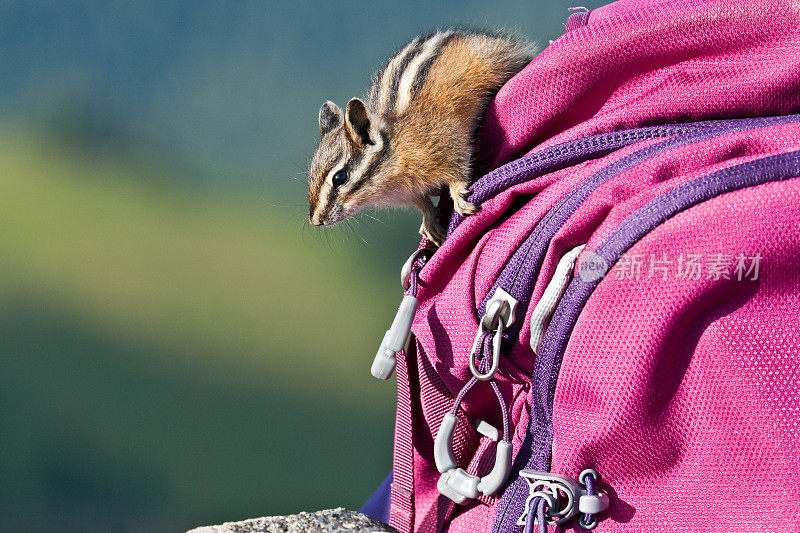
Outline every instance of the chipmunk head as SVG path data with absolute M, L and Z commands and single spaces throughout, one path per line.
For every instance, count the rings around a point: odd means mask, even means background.
M 313 225 L 332 225 L 342 221 L 366 206 L 380 200 L 380 184 L 372 179 L 386 161 L 389 152 L 388 140 L 379 120 L 359 98 L 349 100 L 344 114 L 337 105 L 329 101 L 321 106 L 319 113 L 320 142 L 312 158 L 309 169 L 309 219 Z

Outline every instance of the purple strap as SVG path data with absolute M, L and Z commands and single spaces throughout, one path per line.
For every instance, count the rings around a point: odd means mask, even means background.
M 391 495 L 391 485 L 393 482 L 393 475 L 391 471 L 364 505 L 359 512 L 388 524 L 390 519 Z
M 533 533 L 533 527 L 535 521 L 538 525 L 539 533 L 547 533 L 546 501 L 540 497 L 532 498 L 528 511 L 524 531 L 524 533 Z
M 595 495 L 595 488 L 594 486 L 595 480 L 593 475 L 588 475 L 584 477 L 584 482 L 586 487 L 586 491 L 587 495 L 591 496 Z M 584 520 L 587 524 L 592 522 L 594 518 L 594 515 L 590 513 L 586 513 L 584 516 Z

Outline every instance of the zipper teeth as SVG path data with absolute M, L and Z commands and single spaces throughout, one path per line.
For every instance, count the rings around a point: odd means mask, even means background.
M 473 192 L 478 197 L 471 197 L 470 201 L 482 203 L 500 191 L 493 191 L 491 186 L 496 178 L 497 174 L 512 173 L 521 173 L 529 170 L 534 164 L 547 162 L 560 156 L 573 154 L 577 154 L 586 149 L 618 148 L 646 140 L 683 134 L 703 127 L 693 124 L 682 124 L 671 126 L 663 126 L 602 133 L 572 141 L 568 141 L 522 157 L 506 164 L 492 171 L 475 182 L 472 186 Z M 479 191 L 484 184 L 488 187 L 486 191 Z M 614 143 L 625 143 L 618 147 Z
M 610 269 L 622 254 L 659 226 L 679 213 L 723 194 L 749 187 L 800 176 L 800 150 L 765 157 L 714 172 L 670 190 L 636 211 L 633 215 L 621 223 L 617 228 L 594 252 L 606 259 Z M 572 307 L 559 305 L 551 323 L 570 322 L 564 328 L 571 330 L 579 314 L 578 306 L 582 309 L 601 279 L 590 282 L 584 282 L 578 278 L 571 283 L 566 292 L 576 292 L 581 289 L 587 294 L 579 294 L 580 298 L 567 298 Z M 545 394 L 546 407 L 551 415 L 556 381 L 552 372 L 561 362 L 558 355 L 563 355 L 569 336 L 564 335 L 551 342 L 551 361 L 539 360 L 548 367 L 533 373 L 550 377 L 551 381 L 546 388 L 540 388 Z M 656 214 L 656 223 L 651 226 L 643 225 L 642 221 L 653 220 L 652 214 Z M 546 466 L 542 463 L 529 466 L 534 469 L 542 469 Z M 545 338 L 542 343 L 542 354 L 548 347 Z M 551 420 L 547 420 L 548 424 L 552 432 Z M 670 208 L 664 210 L 664 202 Z M 750 175 L 756 177 L 748 182 Z M 545 337 L 554 338 L 555 333 Z
M 514 270 L 510 286 L 504 287 L 500 284 L 503 272 L 498 277 L 479 308 L 479 314 L 484 312 L 486 304 L 497 287 L 501 287 L 519 300 L 519 311 L 526 311 L 529 304 L 529 298 L 523 298 L 516 294 L 521 272 L 527 272 L 526 278 L 533 276 L 540 267 L 537 260 L 533 265 L 530 259 L 531 252 L 547 228 L 548 223 L 559 215 L 566 214 L 571 216 L 596 189 L 609 180 L 650 158 L 677 147 L 718 137 L 726 134 L 788 122 L 793 118 L 798 119 L 797 114 L 791 116 L 757 120 L 758 124 L 753 124 L 754 119 L 742 119 L 734 121 L 718 121 L 712 124 L 707 124 L 703 127 L 691 128 L 681 127 L 680 129 L 696 135 L 682 135 L 670 138 L 636 152 L 606 167 L 588 178 L 563 197 L 540 221 L 526 240 L 525 252 L 520 252 L 520 266 Z M 507 340 L 516 338 L 519 328 L 508 328 Z M 584 185 L 598 176 L 610 174 L 601 181 L 588 187 Z M 586 195 L 579 205 L 572 207 L 568 202 L 575 198 L 579 198 L 581 194 Z M 638 159 L 643 155 L 647 155 L 642 160 Z
M 578 185 L 560 200 L 557 205 L 547 212 L 540 222 L 536 226 L 526 240 L 527 247 L 525 252 L 522 252 L 522 261 L 524 265 L 529 254 L 540 234 L 544 232 L 544 226 L 557 215 L 561 213 L 568 201 L 574 198 L 584 191 L 582 187 L 586 182 L 599 174 L 607 172 L 608 169 L 616 166 L 618 162 L 599 171 L 582 183 Z M 517 286 L 517 281 L 519 274 L 525 267 L 520 267 L 514 271 L 514 275 L 509 292 L 513 291 Z M 647 136 L 638 135 L 630 144 L 646 140 L 661 137 L 652 134 Z M 489 298 L 487 296 L 481 304 L 480 312 L 482 313 Z M 690 129 L 681 129 L 672 133 L 674 135 L 680 135 Z M 608 180 L 605 180 L 587 192 L 587 197 L 600 185 Z M 492 289 L 498 287 L 499 275 Z M 621 171 L 624 171 L 638 163 L 635 161 L 633 164 Z M 661 145 L 668 143 L 672 139 L 667 139 Z M 648 147 L 641 151 L 646 151 L 654 147 Z M 631 157 L 642 152 L 637 152 L 628 157 Z M 668 136 L 667 132 L 662 136 Z M 627 162 L 628 158 L 622 159 Z M 617 174 L 613 174 L 609 179 Z
M 593 136 L 565 142 L 509 162 L 482 177 L 471 186 L 472 194 L 469 199 L 479 205 L 505 189 L 527 180 L 536 176 L 522 176 L 522 174 L 533 171 L 535 165 L 545 163 L 566 155 L 586 156 L 586 159 L 600 157 L 605 150 L 614 150 L 645 140 L 676 135 L 699 129 L 705 125 L 682 124 L 682 125 L 652 127 L 613 132 L 600 133 Z M 447 233 L 448 237 L 465 218 L 454 211 L 449 224 Z M 541 175 L 575 164 L 579 161 L 565 161 L 562 167 L 542 169 Z M 512 182 L 507 184 L 497 184 L 497 177 L 506 174 Z
M 538 163 L 543 163 L 564 155 L 575 154 L 586 149 L 599 149 L 611 147 L 615 141 L 622 144 L 618 148 L 650 139 L 667 137 L 705 130 L 715 130 L 737 122 L 752 121 L 758 119 L 721 119 L 661 126 L 655 126 L 638 128 L 621 131 L 599 133 L 591 136 L 564 142 L 527 155 L 507 163 L 493 170 L 480 178 L 471 186 L 472 194 L 469 201 L 481 203 L 507 188 L 511 185 L 504 185 L 501 190 L 493 191 L 491 186 L 495 183 L 498 174 L 514 173 L 520 173 L 531 170 L 532 166 Z M 458 223 L 464 218 L 455 213 L 453 218 L 459 218 Z M 789 115 L 781 117 L 769 117 L 779 119 L 795 115 Z M 548 174 L 554 170 L 547 170 Z M 513 182 L 513 186 L 520 182 Z M 480 191 L 485 186 L 486 190 Z
M 543 217 L 526 241 L 528 245 L 527 249 L 523 254 L 523 265 L 527 264 L 528 257 L 537 240 L 545 230 L 548 223 L 562 213 L 570 215 L 574 213 L 593 192 L 604 183 L 640 163 L 642 161 L 635 161 L 635 156 L 642 153 L 646 153 L 655 148 L 665 146 L 669 149 L 669 144 L 676 141 L 672 138 L 652 146 L 645 148 L 632 154 L 620 161 L 616 162 L 594 174 L 578 185 L 560 200 L 558 204 Z M 611 175 L 587 190 L 583 185 L 597 176 L 607 173 Z M 523 266 L 515 270 L 510 289 L 516 290 L 520 272 L 525 270 Z M 569 201 L 577 197 L 579 198 L 583 193 L 585 196 L 579 205 L 570 210 Z M 616 172 L 617 165 L 624 167 L 620 171 Z M 663 150 L 657 150 L 652 156 L 659 154 Z M 632 164 L 628 165 L 630 159 L 634 160 Z M 626 165 L 620 165 L 623 161 Z
M 518 287 L 519 274 L 526 270 L 525 265 L 529 264 L 530 255 L 540 236 L 545 231 L 547 224 L 558 215 L 568 211 L 569 201 L 583 193 L 588 197 L 599 186 L 619 173 L 611 171 L 611 175 L 587 191 L 584 187 L 587 181 L 601 174 L 609 173 L 609 169 L 616 167 L 621 162 L 616 162 L 594 174 L 569 192 L 551 209 L 544 216 L 525 241 L 525 251 L 521 253 L 521 266 L 514 270 L 512 279 L 509 288 L 505 290 L 513 295 Z M 630 158 L 644 151 L 648 151 L 653 148 L 652 146 L 632 154 L 621 161 L 627 163 Z M 484 298 L 478 313 L 483 313 L 488 298 Z M 501 273 L 492 288 L 500 287 Z M 670 143 L 670 138 L 655 146 L 662 146 Z M 620 171 L 621 173 L 638 163 L 635 161 L 630 165 Z M 531 268 L 528 274 L 532 276 L 537 268 Z M 573 212 L 582 205 L 582 202 L 571 211 Z M 524 303 L 526 309 L 529 302 Z M 489 294 L 494 293 L 491 289 Z

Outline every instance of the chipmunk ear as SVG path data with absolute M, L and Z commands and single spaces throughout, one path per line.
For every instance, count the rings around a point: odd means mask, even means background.
M 345 125 L 348 136 L 353 143 L 360 147 L 369 144 L 375 144 L 370 136 L 371 116 L 363 101 L 357 98 L 353 98 L 348 102 L 345 113 Z
M 326 101 L 321 107 L 319 111 L 319 126 L 321 135 L 324 135 L 332 130 L 342 122 L 342 111 L 336 104 L 330 101 Z

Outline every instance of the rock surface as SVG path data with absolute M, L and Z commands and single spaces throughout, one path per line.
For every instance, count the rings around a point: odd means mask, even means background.
M 257 518 L 236 522 L 230 522 L 220 525 L 200 527 L 186 533 L 356 533 L 397 532 L 394 528 L 363 514 L 342 508 L 313 512 L 302 512 L 295 515 Z

